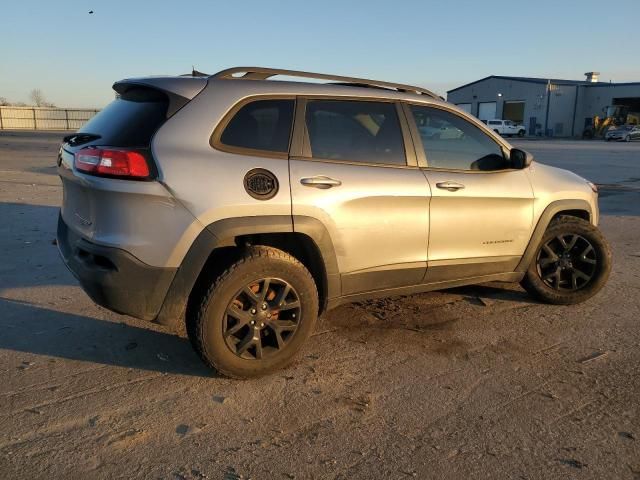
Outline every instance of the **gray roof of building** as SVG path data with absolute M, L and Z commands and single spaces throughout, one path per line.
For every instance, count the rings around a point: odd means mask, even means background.
M 466 84 L 448 91 L 447 93 L 451 93 L 456 91 L 490 79 L 498 79 L 515 81 L 527 83 L 546 84 L 550 81 L 552 84 L 559 85 L 580 85 L 597 87 L 595 86 L 607 86 L 611 85 L 615 86 L 640 85 L 640 82 L 613 83 L 607 82 L 589 82 L 585 80 L 572 80 L 548 78 L 524 77 L 508 76 L 492 75 Z

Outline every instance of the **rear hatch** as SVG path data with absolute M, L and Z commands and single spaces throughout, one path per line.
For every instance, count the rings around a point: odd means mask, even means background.
M 127 202 L 138 202 L 143 200 L 132 196 L 167 195 L 166 190 L 156 181 L 161 175 L 154 162 L 151 145 L 154 134 L 167 120 L 201 91 L 206 85 L 208 79 L 200 77 L 160 77 L 156 78 L 133 79 L 117 82 L 113 87 L 117 94 L 115 100 L 97 114 L 76 133 L 66 136 L 59 152 L 58 171 L 63 183 L 63 200 L 61 214 L 68 226 L 87 238 L 91 239 L 102 233 L 106 234 L 113 229 L 115 215 L 123 215 L 122 210 L 127 210 Z

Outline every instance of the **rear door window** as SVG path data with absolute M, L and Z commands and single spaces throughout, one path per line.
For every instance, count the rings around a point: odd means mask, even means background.
M 101 145 L 124 147 L 148 147 L 154 134 L 166 119 L 169 101 L 165 94 L 157 90 L 145 88 L 134 88 L 121 95 L 102 110 L 81 128 L 78 133 L 90 134 L 98 137 Z
M 235 114 L 224 128 L 219 140 L 220 144 L 239 149 L 246 149 L 266 152 L 287 154 L 291 133 L 295 101 L 291 99 L 270 99 L 253 101 L 241 107 Z
M 341 161 L 397 165 L 406 165 L 406 160 L 403 138 L 395 104 L 383 102 L 332 100 L 309 100 L 306 107 L 306 124 L 313 159 L 337 160 Z

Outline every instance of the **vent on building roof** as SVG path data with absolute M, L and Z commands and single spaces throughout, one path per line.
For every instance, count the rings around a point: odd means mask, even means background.
M 599 78 L 600 72 L 587 72 L 584 74 L 586 77 L 586 81 L 589 82 L 595 83 L 598 82 Z

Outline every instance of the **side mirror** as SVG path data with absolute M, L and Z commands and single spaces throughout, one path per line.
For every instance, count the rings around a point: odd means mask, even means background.
M 534 158 L 532 154 L 521 149 L 513 148 L 510 152 L 510 161 L 512 168 L 519 169 L 523 169 L 529 167 L 532 162 L 533 162 Z

